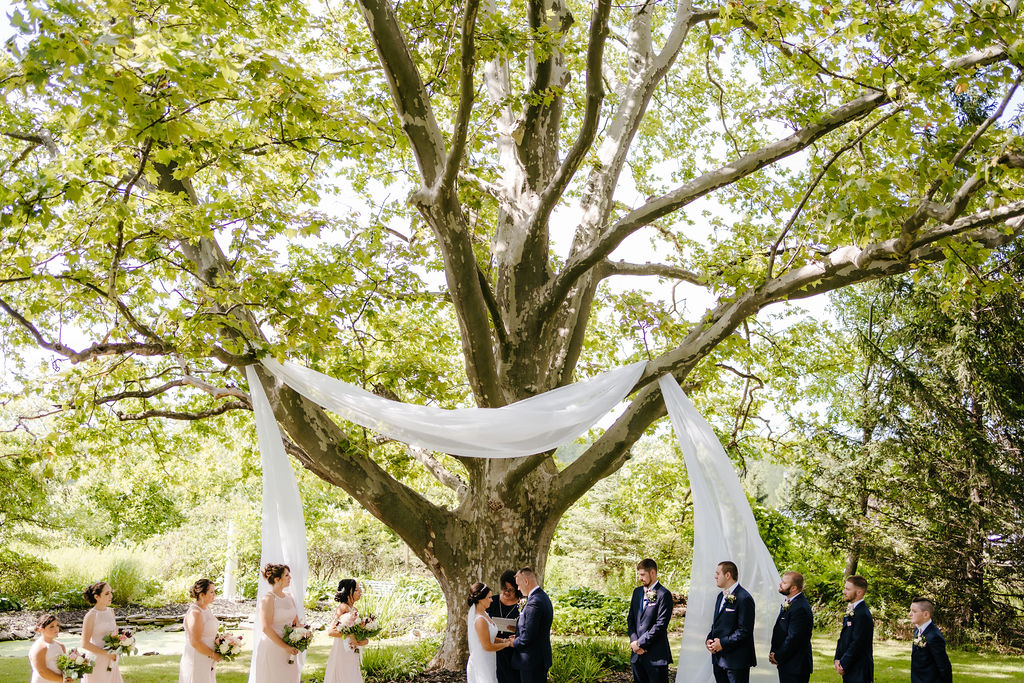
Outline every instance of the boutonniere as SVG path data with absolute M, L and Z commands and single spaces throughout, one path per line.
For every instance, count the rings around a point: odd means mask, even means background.
M 519 599 L 518 607 L 521 612 L 525 607 L 527 603 L 527 599 L 526 597 Z
M 736 602 L 736 597 L 734 594 L 730 593 L 725 595 L 725 601 L 730 604 L 732 604 Z
M 921 634 L 913 638 L 913 646 L 923 648 L 927 646 L 927 642 L 923 634 Z
M 855 608 L 852 605 L 847 608 L 845 612 L 845 616 L 850 617 L 854 616 L 855 612 Z
M 791 608 L 791 603 L 789 599 L 786 599 L 782 604 L 782 609 L 783 611 L 787 611 Z
M 645 599 L 649 602 L 654 602 L 657 596 L 657 592 L 653 589 L 647 589 L 645 592 Z

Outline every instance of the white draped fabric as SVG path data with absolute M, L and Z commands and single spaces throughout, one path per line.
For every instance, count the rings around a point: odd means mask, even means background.
M 777 681 L 777 669 L 767 661 L 773 625 L 781 600 L 777 590 L 780 577 L 768 550 L 760 537 L 754 517 L 739 479 L 725 451 L 709 423 L 702 417 L 674 379 L 664 375 L 659 382 L 670 418 L 682 451 L 690 483 L 694 509 L 694 541 L 692 570 L 676 683 L 705 683 L 713 681 L 710 655 L 704 646 L 711 624 L 718 590 L 713 579 L 717 563 L 726 560 L 735 561 L 739 570 L 739 582 L 752 596 L 756 605 L 754 637 L 758 664 L 751 672 L 750 681 Z
M 263 364 L 274 376 L 308 399 L 347 420 L 407 444 L 448 454 L 484 458 L 515 458 L 540 453 L 569 442 L 581 435 L 627 396 L 641 375 L 646 363 L 639 362 L 600 374 L 590 379 L 551 391 L 498 408 L 469 408 L 452 410 L 399 402 L 380 397 L 360 388 L 291 362 L 279 363 L 272 359 L 264 359 Z
M 308 399 L 357 424 L 412 445 L 456 455 L 488 458 L 519 457 L 549 450 L 576 439 L 627 396 L 644 370 L 643 362 L 606 372 L 593 378 L 496 409 L 447 410 L 392 401 L 295 364 L 264 360 L 265 369 Z M 704 646 L 717 592 L 713 577 L 717 562 L 729 559 L 738 564 L 741 584 L 752 594 L 757 606 L 755 632 L 758 666 L 751 671 L 751 680 L 775 680 L 776 670 L 768 661 L 767 647 L 780 602 L 777 587 L 780 577 L 758 530 L 740 481 L 717 436 L 671 376 L 663 376 L 659 382 L 669 415 L 681 447 L 691 485 L 694 508 L 694 554 L 677 683 L 709 683 L 713 680 L 710 657 Z M 289 563 L 292 575 L 292 591 L 301 614 L 308 569 L 303 516 L 297 486 L 286 455 L 276 420 L 253 367 L 247 369 L 262 458 L 264 495 L 262 564 L 268 561 Z M 260 596 L 270 588 L 261 579 Z M 254 652 L 261 637 L 255 636 Z
M 304 599 L 308 573 L 306 534 L 303 510 L 296 480 L 285 450 L 281 434 L 269 402 L 254 368 L 249 366 L 246 371 L 255 418 L 263 472 L 262 543 L 260 569 L 269 562 L 289 565 L 291 585 L 288 590 L 294 598 L 300 622 L 304 620 Z M 258 619 L 253 628 L 252 668 L 257 662 L 256 651 L 265 639 Z M 270 586 L 261 575 L 258 586 L 258 600 L 270 591 Z M 305 658 L 301 652 L 295 661 L 300 670 Z M 253 680 L 253 667 L 249 678 Z

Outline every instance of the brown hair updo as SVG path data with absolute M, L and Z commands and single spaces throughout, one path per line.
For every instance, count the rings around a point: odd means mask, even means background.
M 83 592 L 83 596 L 90 605 L 95 605 L 97 601 L 97 597 L 103 592 L 104 587 L 108 585 L 106 581 L 100 581 L 86 587 Z
M 483 582 L 475 582 L 470 588 L 470 592 L 466 603 L 470 606 L 474 606 L 484 598 L 490 592 L 490 588 Z
M 290 571 L 289 565 L 269 563 L 264 566 L 262 573 L 263 577 L 267 580 L 270 585 L 273 585 L 283 577 L 285 571 Z
M 190 589 L 189 593 L 193 600 L 198 600 L 200 596 L 205 595 L 214 584 L 210 579 L 202 578 L 194 583 Z

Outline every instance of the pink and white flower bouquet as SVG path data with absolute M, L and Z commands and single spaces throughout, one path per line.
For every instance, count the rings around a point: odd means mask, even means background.
M 95 661 L 84 653 L 77 649 L 72 649 L 66 653 L 58 656 L 57 665 L 60 672 L 63 677 L 75 680 L 83 679 L 84 675 L 93 673 Z
M 243 640 L 242 636 L 230 633 L 225 631 L 221 631 L 215 637 L 213 651 L 220 655 L 223 661 L 229 662 L 235 659 L 242 651 L 242 644 Z
M 351 611 L 340 616 L 336 623 L 336 630 L 340 633 L 353 638 L 357 641 L 361 641 L 374 636 L 381 630 L 381 626 L 375 616 L 371 614 L 364 616 L 360 616 L 355 611 Z
M 313 637 L 313 632 L 311 628 L 308 624 L 295 626 L 289 625 L 285 625 L 283 639 L 285 643 L 303 652 L 308 648 L 312 641 Z M 294 655 L 289 657 L 289 663 L 294 663 L 295 659 Z
M 125 656 L 134 654 L 138 651 L 135 645 L 135 638 L 132 630 L 120 627 L 118 629 L 107 634 L 103 638 L 104 650 L 114 655 L 120 655 Z M 107 671 L 112 671 L 112 664 L 108 664 Z

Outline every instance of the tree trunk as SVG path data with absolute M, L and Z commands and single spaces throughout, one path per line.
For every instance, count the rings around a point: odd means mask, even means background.
M 503 572 L 529 566 L 538 573 L 542 586 L 548 552 L 559 516 L 531 500 L 536 495 L 514 491 L 501 496 L 495 486 L 466 499 L 456 512 L 462 523 L 444 525 L 443 538 L 436 539 L 431 549 L 412 549 L 426 558 L 427 563 L 440 585 L 445 597 L 447 608 L 447 623 L 441 648 L 432 661 L 431 668 L 464 669 L 468 655 L 467 632 L 467 598 L 471 584 L 481 581 L 487 584 L 495 596 L 500 592 L 500 577 Z

